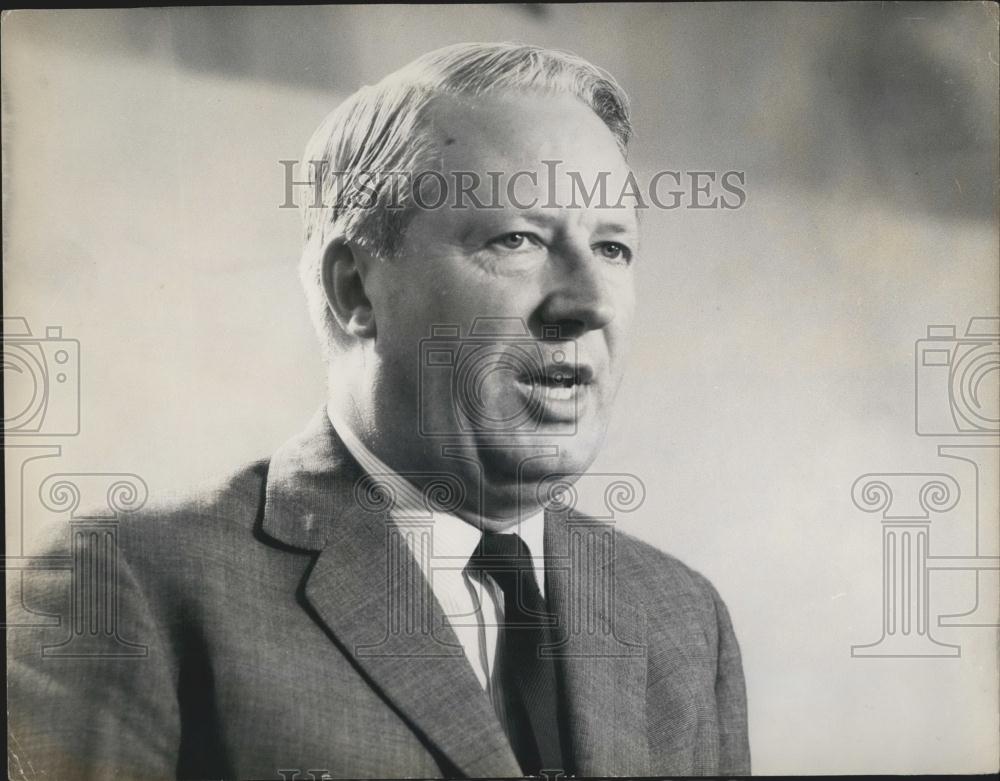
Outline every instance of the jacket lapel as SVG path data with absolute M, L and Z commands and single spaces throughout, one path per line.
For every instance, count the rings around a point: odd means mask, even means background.
M 559 619 L 553 651 L 561 665 L 569 741 L 577 775 L 650 776 L 646 723 L 646 681 L 645 612 L 632 603 L 627 581 L 615 566 L 615 532 L 613 527 L 563 513 L 547 512 L 545 525 L 546 591 L 549 608 Z
M 378 497 L 364 492 L 363 471 L 348 454 L 322 409 L 305 433 L 277 451 L 269 468 L 262 530 L 286 544 L 321 552 L 305 583 L 305 595 L 315 613 L 342 651 L 352 659 L 386 700 L 407 720 L 416 732 L 466 776 L 520 776 L 519 767 L 488 697 L 476 678 L 429 585 L 396 526 L 390 523 Z

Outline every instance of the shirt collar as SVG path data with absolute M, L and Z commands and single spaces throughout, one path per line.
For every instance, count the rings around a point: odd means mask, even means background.
M 421 520 L 426 523 L 428 519 L 428 511 L 420 490 L 392 469 L 367 448 L 346 422 L 334 412 L 331 405 L 327 405 L 327 413 L 331 423 L 351 455 L 367 473 L 389 488 L 395 498 L 390 515 L 394 521 Z M 474 552 L 482 536 L 481 530 L 472 524 L 450 513 L 432 511 L 430 521 L 433 525 L 433 544 L 432 559 L 446 558 L 467 562 Z M 521 537 L 531 554 L 539 588 L 544 596 L 544 511 L 540 511 L 521 521 L 509 530 Z M 430 574 L 425 568 L 429 563 L 420 556 L 416 556 L 425 576 L 430 580 Z

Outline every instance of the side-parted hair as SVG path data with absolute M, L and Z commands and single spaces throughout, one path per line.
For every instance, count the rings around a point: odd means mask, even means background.
M 435 97 L 446 95 L 477 96 L 493 92 L 564 93 L 578 97 L 604 121 L 625 155 L 631 134 L 628 97 L 611 75 L 574 54 L 535 46 L 510 43 L 463 43 L 440 48 L 420 57 L 374 84 L 362 87 L 329 114 L 314 133 L 304 152 L 303 165 L 316 197 L 303 198 L 304 243 L 299 273 L 307 296 L 311 317 L 326 350 L 336 342 L 339 329 L 327 305 L 322 278 L 323 250 L 334 237 L 355 242 L 377 257 L 390 258 L 398 251 L 411 210 L 412 196 L 407 187 L 410 180 L 378 176 L 388 172 L 419 172 L 421 164 L 433 159 L 432 139 L 425 126 L 428 107 Z M 355 191 L 363 185 L 367 192 L 365 204 L 350 198 L 338 198 L 339 193 Z M 404 208 L 385 208 L 390 199 Z

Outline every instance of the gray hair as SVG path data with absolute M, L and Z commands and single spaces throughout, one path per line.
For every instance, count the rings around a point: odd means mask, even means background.
M 413 201 L 405 180 L 393 182 L 379 172 L 412 172 L 432 153 L 430 136 L 425 130 L 425 118 L 430 101 L 441 95 L 480 95 L 492 92 L 568 93 L 579 98 L 601 118 L 614 136 L 624 155 L 632 132 L 627 95 L 610 74 L 573 54 L 535 46 L 507 43 L 466 43 L 443 47 L 422 56 L 373 85 L 360 88 L 326 117 L 309 141 L 303 159 L 310 183 L 321 200 L 303 199 L 304 243 L 299 272 L 309 303 L 310 315 L 326 349 L 340 331 L 327 307 L 322 279 L 323 248 L 337 236 L 352 241 L 379 257 L 390 258 L 399 250 Z M 366 203 L 337 195 L 358 190 L 360 186 L 366 187 Z M 390 198 L 405 208 L 385 208 Z

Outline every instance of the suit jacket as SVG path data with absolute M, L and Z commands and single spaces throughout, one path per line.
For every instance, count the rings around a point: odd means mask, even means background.
M 17 600 L 36 615 L 63 616 L 56 626 L 11 629 L 8 634 L 10 776 L 61 778 L 240 778 L 520 776 L 520 770 L 497 717 L 412 558 L 388 533 L 384 508 L 357 489 L 361 471 L 321 411 L 303 434 L 283 446 L 270 460 L 257 462 L 190 496 L 157 501 L 121 521 L 104 556 L 106 586 L 80 593 L 66 572 L 26 573 Z M 557 657 L 573 771 L 580 775 L 747 774 L 749 770 L 745 693 L 739 650 L 726 609 L 710 582 L 672 557 L 610 527 L 549 511 L 545 520 L 547 606 L 559 622 L 551 652 Z M 52 557 L 77 555 L 76 567 L 96 569 L 98 559 L 84 559 L 64 526 L 44 553 Z M 87 624 L 87 604 L 114 617 L 113 626 Z M 85 640 L 96 639 L 113 652 L 87 656 Z M 69 653 L 73 631 L 81 654 Z

